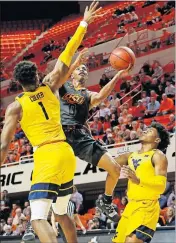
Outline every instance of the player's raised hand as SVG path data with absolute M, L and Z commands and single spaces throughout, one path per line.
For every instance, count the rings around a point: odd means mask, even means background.
M 114 76 L 117 78 L 121 78 L 126 76 L 129 75 L 129 71 L 132 69 L 133 65 L 131 64 L 130 64 L 127 69 L 122 70 L 118 71 L 118 73 Z
M 99 4 L 99 2 L 95 0 L 95 1 L 92 2 L 89 8 L 88 6 L 87 6 L 84 13 L 84 18 L 83 20 L 89 24 L 94 21 L 94 19 L 99 17 L 102 16 L 104 16 L 99 14 L 102 8 L 103 7 L 99 7 L 97 10 L 97 8 Z
M 85 64 L 87 61 L 88 56 L 87 58 L 88 50 L 88 48 L 85 48 L 79 52 L 79 54 L 76 59 L 74 63 L 76 67 L 77 65 L 77 67 L 80 66 L 81 64 Z

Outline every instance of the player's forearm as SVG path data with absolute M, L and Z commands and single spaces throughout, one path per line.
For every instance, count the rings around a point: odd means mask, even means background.
M 140 179 L 140 181 L 139 185 L 143 187 L 153 188 L 153 189 L 157 190 L 159 194 L 162 194 L 165 190 L 166 186 L 166 182 L 167 180 L 165 176 L 157 175 L 155 176 L 154 176 L 151 178 L 144 178 Z
M 65 49 L 59 57 L 59 60 L 63 62 L 67 67 L 69 67 L 71 62 L 72 58 L 80 45 L 85 35 L 87 28 L 87 23 L 85 21 L 81 21 L 80 24 L 75 33 L 71 39 L 68 43 Z
M 99 104 L 103 101 L 110 95 L 116 84 L 118 77 L 115 75 L 113 79 L 107 84 L 103 87 L 97 95 L 97 101 Z

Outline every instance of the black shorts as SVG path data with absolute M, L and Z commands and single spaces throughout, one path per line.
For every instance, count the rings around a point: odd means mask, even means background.
M 64 130 L 66 136 L 66 140 L 70 145 L 72 147 L 75 154 L 78 158 L 96 166 L 98 166 L 97 165 L 101 158 L 107 151 L 105 148 L 103 148 L 99 141 L 94 140 L 84 128 L 77 129 L 68 129 L 63 126 L 63 130 Z

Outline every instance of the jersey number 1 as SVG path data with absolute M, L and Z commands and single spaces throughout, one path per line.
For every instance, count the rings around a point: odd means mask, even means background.
M 42 102 L 38 102 L 38 103 L 42 110 L 45 116 L 46 120 L 50 119 L 49 118 L 49 117 L 44 106 Z

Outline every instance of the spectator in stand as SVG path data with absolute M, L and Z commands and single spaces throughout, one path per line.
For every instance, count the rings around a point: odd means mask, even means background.
M 93 218 L 92 222 L 93 220 L 93 223 L 91 227 L 92 230 L 97 229 L 105 229 L 105 226 L 101 225 L 100 220 L 97 218 Z
M 6 226 L 12 226 L 13 222 L 13 218 L 12 217 L 8 217 L 7 219 L 7 223 L 3 226 L 5 227 Z
M 138 137 L 142 136 L 143 132 L 142 129 L 138 128 L 137 131 L 137 135 Z
M 117 99 L 117 92 L 115 91 L 113 91 L 112 94 L 110 101 L 110 106 L 112 107 L 116 107 L 116 108 L 120 106 L 120 101 L 118 97 Z
M 127 128 L 124 132 L 123 137 L 124 141 L 130 141 L 130 135 L 131 131 L 128 129 Z
M 127 33 L 127 31 L 123 25 L 122 25 L 118 27 L 117 34 Z
M 16 203 L 13 203 L 12 206 L 11 214 L 10 214 L 12 218 L 14 218 L 16 214 L 16 209 L 20 208 L 18 207 L 20 206 Z
M 0 218 L 5 220 L 6 221 L 9 215 L 10 209 L 8 205 L 6 205 L 5 201 L 1 199 L 0 203 Z M 2 198 L 2 192 L 1 194 L 1 198 Z
M 110 124 L 112 128 L 116 126 L 117 126 L 118 122 L 116 118 L 116 115 L 115 114 L 111 114 Z
M 100 88 L 102 88 L 110 81 L 108 77 L 107 78 L 106 74 L 103 74 L 99 82 Z
M 156 90 L 151 90 L 150 93 L 150 99 L 153 97 L 156 101 L 158 97 L 158 96 L 155 91 Z
M 106 129 L 105 134 L 102 139 L 105 144 L 107 143 L 108 135 L 112 133 L 111 128 L 107 128 L 109 129 Z
M 143 131 L 144 131 L 148 128 L 147 127 L 144 122 L 145 121 L 140 120 L 138 126 L 139 124 L 139 128 Z
M 113 203 L 117 206 L 118 212 L 120 215 L 120 211 L 123 209 L 124 210 L 128 202 L 128 201 L 127 197 L 123 196 L 121 199 L 121 201 L 119 198 L 115 198 L 113 201 Z
M 151 102 L 148 104 L 147 109 L 145 112 L 145 117 L 148 118 L 156 116 L 157 113 L 160 107 L 160 103 L 153 97 L 151 97 Z
M 159 89 L 158 88 L 159 83 L 157 78 L 153 78 L 153 79 L 150 84 L 150 89 L 155 91 L 157 94 Z
M 160 84 L 158 86 L 158 101 L 161 102 L 162 96 L 162 95 L 165 91 L 164 87 Z
M 33 154 L 33 150 L 31 145 L 28 144 L 26 147 L 26 155 L 30 156 L 31 155 Z
M 150 101 L 150 97 L 148 97 L 146 91 L 142 91 L 141 97 L 142 103 L 145 107 L 147 107 Z
M 20 157 L 25 156 L 26 156 L 27 152 L 26 150 L 26 146 L 24 144 L 21 148 Z
M 157 22 L 161 21 L 161 14 L 157 9 L 156 7 L 153 14 L 153 19 L 156 23 Z
M 119 143 L 124 142 L 123 136 L 123 132 L 121 131 L 119 131 L 116 135 L 114 139 L 115 141 L 115 143 Z
M 137 121 L 133 121 L 132 124 L 132 131 L 137 131 L 138 127 L 138 122 Z
M 138 139 L 137 132 L 135 131 L 131 131 L 130 134 L 130 139 L 131 141 L 136 140 Z
M 126 94 L 130 92 L 131 88 L 130 80 L 126 80 L 122 78 L 122 82 L 120 86 L 120 91 L 124 91 L 125 93 Z
M 174 98 L 175 96 L 175 86 L 170 83 L 172 82 L 167 81 L 166 84 L 167 87 L 165 89 L 165 93 L 168 97 L 169 98 Z
M 101 103 L 100 106 L 100 110 L 99 110 L 97 115 L 101 118 L 102 116 L 103 118 L 107 115 L 110 116 L 111 112 L 110 114 L 110 109 L 107 107 L 106 107 L 105 103 Z
M 120 8 L 117 8 L 113 14 L 112 17 L 115 18 L 120 16 L 123 12 Z
M 144 117 L 146 108 L 143 104 L 142 100 L 138 100 L 138 104 L 134 111 L 133 115 L 134 117 L 134 119 L 140 119 Z
M 176 204 L 176 200 L 174 199 L 176 199 L 175 192 L 175 184 L 174 187 L 171 193 L 168 198 L 167 203 L 167 207 L 171 207 L 175 208 Z
M 126 128 L 130 130 L 132 130 L 132 126 L 133 116 L 132 114 L 128 114 L 127 117 L 127 121 Z
M 95 136 L 103 134 L 103 127 L 102 122 L 100 122 L 98 117 L 93 117 L 94 122 L 93 120 L 93 122 L 90 126 L 91 132 L 93 136 Z
M 1 194 L 1 196 L 2 198 L 0 199 L 4 201 L 6 206 L 10 206 L 10 199 L 8 193 L 8 191 L 7 190 L 3 190 Z
M 25 231 L 25 229 L 24 229 L 22 224 L 19 224 L 16 229 L 13 233 L 13 235 L 19 236 L 23 236 L 23 235 Z
M 139 18 L 137 14 L 133 11 L 132 13 L 131 11 L 132 18 L 133 23 L 134 22 L 138 20 Z
M 145 92 L 146 90 L 147 96 L 149 96 L 150 92 L 150 87 L 152 80 L 152 78 L 148 75 L 145 74 L 143 70 L 140 74 L 140 81 L 142 85 L 142 88 Z
M 100 220 L 100 224 L 105 226 L 106 224 L 106 215 L 102 213 L 101 208 L 100 210 L 97 206 L 95 209 L 95 213 L 94 218 L 98 218 Z
M 139 74 L 143 73 L 142 74 L 144 73 L 149 76 L 152 76 L 154 72 L 153 67 L 147 62 L 145 62 L 141 68 Z
M 26 213 L 28 209 L 27 208 L 29 205 L 29 201 L 25 201 L 24 204 L 23 214 L 26 216 Z
M 174 112 L 174 104 L 172 99 L 167 97 L 166 93 L 165 95 L 164 93 L 162 96 L 162 99 L 159 111 L 158 111 L 157 115 L 164 115 L 172 112 L 173 110 Z
M 8 159 L 8 163 L 15 163 L 16 161 L 15 160 L 15 156 L 12 152 L 10 155 L 9 153 Z
M 155 59 L 153 66 L 154 73 L 153 73 L 152 77 L 154 78 L 158 78 L 162 76 L 163 74 L 163 69 L 160 63 L 156 60 Z
M 166 28 L 163 28 L 163 31 L 162 29 L 163 33 L 161 37 L 160 36 L 160 41 L 162 45 L 170 45 L 171 43 L 171 33 L 169 31 L 168 32 Z
M 103 127 L 103 131 L 107 131 L 105 130 L 112 127 L 111 126 L 110 117 L 107 115 L 106 115 L 102 123 Z
M 167 123 L 166 127 L 167 129 L 170 133 L 174 133 L 174 128 L 176 127 L 175 116 L 176 115 L 172 114 L 169 116 L 169 120 L 171 120 Z
M 5 227 L 4 228 L 5 234 L 4 232 L 3 236 L 8 236 L 13 235 L 12 227 L 9 225 L 8 225 Z
M 165 2 L 162 8 L 162 15 L 167 14 L 168 14 L 170 9 L 171 9 L 171 5 L 169 4 L 167 3 L 169 2 Z
M 147 18 L 146 24 L 149 26 L 155 23 L 155 20 L 153 20 L 153 14 L 154 13 L 150 12 Z
M 175 226 L 175 211 L 173 207 L 168 207 L 166 214 L 166 225 L 169 226 Z
M 129 109 L 123 109 L 121 115 L 122 119 L 123 117 L 123 122 L 126 123 L 127 122 L 128 110 Z
M 155 4 L 155 8 L 158 12 L 162 14 L 162 9 L 159 4 Z
M 82 206 L 83 202 L 83 197 L 81 193 L 79 193 L 75 185 L 73 187 L 73 194 L 71 196 L 70 200 L 76 204 L 76 211 L 79 213 L 80 210 L 82 209 L 83 205 Z
M 26 220 L 26 218 L 22 212 L 21 208 L 17 208 L 15 212 L 16 212 L 16 214 L 13 220 L 13 225 L 17 225 L 22 224 L 22 221 L 25 220 Z
M 134 39 L 133 44 L 131 48 L 135 54 L 135 55 L 139 55 L 141 51 L 141 50 L 137 42 L 137 40 L 135 40 Z

